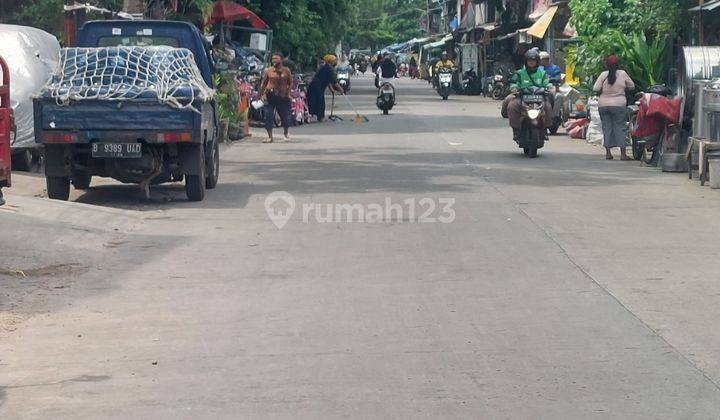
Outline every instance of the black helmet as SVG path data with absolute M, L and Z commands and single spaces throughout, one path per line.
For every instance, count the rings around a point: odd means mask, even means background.
M 539 61 L 540 57 L 540 55 L 538 51 L 534 49 L 531 49 L 525 53 L 525 61 L 532 60 Z

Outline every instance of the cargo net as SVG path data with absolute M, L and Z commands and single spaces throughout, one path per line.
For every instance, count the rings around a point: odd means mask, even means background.
M 67 105 L 73 101 L 92 100 L 111 101 L 156 100 L 177 109 L 190 109 L 199 112 L 195 105 L 199 101 L 207 101 L 213 97 L 214 91 L 205 83 L 192 54 L 189 50 L 166 47 L 105 47 L 101 48 L 69 48 L 61 50 L 59 65 L 54 75 L 41 91 L 41 96 L 54 98 L 59 105 Z

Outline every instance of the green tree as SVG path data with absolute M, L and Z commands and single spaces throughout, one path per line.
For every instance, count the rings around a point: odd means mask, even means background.
M 684 19 L 684 12 L 689 7 L 688 0 L 571 0 L 572 22 L 578 33 L 581 43 L 575 58 L 577 73 L 588 82 L 602 71 L 604 58 L 611 54 L 617 54 L 624 59 L 627 67 L 634 70 L 637 74 L 631 74 L 641 86 L 652 82 L 664 82 L 664 76 L 657 80 L 658 75 L 667 74 L 668 63 L 665 58 L 669 40 L 677 34 Z M 628 62 L 643 56 L 642 62 Z M 645 39 L 653 40 L 652 45 L 644 43 Z M 647 50 L 633 52 L 633 47 Z M 653 63 L 651 68 L 645 68 L 649 63 Z M 624 42 L 618 42 L 620 36 Z
M 9 4 L 8 10 L 3 10 L 7 17 L 4 19 L 6 22 L 20 25 L 37 27 L 53 34 L 61 39 L 64 38 L 64 25 L 63 0 L 36 0 L 32 2 L 20 1 Z M 113 11 L 119 11 L 122 7 L 122 0 L 95 0 L 88 3 Z
M 406 41 L 415 37 L 420 37 L 424 32 L 420 24 L 427 4 L 426 0 L 357 0 L 354 5 L 350 19 L 350 26 L 344 41 L 346 45 L 352 47 L 377 49 L 392 43 Z
M 294 61 L 302 65 L 310 65 L 318 57 L 333 51 L 347 29 L 348 20 L 351 13 L 353 0 L 250 0 L 247 6 L 270 25 L 274 31 L 274 47 L 288 55 Z

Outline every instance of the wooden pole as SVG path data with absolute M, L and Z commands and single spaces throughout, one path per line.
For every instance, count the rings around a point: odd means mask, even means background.
M 75 38 L 76 32 L 74 16 L 74 11 L 65 11 L 65 23 L 66 47 L 75 47 Z M 65 0 L 64 3 L 65 6 L 71 6 L 74 4 L 74 0 Z
M 701 8 L 698 13 L 699 13 L 699 44 L 700 46 L 704 45 L 704 31 L 703 12 L 702 7 L 704 4 L 704 0 L 699 0 L 699 5 Z

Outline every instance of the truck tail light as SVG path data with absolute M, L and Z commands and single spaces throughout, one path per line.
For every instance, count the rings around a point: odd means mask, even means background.
M 174 132 L 172 133 L 162 133 L 158 134 L 158 141 L 166 143 L 189 142 L 191 141 L 191 134 L 187 132 Z
M 77 140 L 77 136 L 71 133 L 57 132 L 45 132 L 42 136 L 44 143 L 70 143 Z

